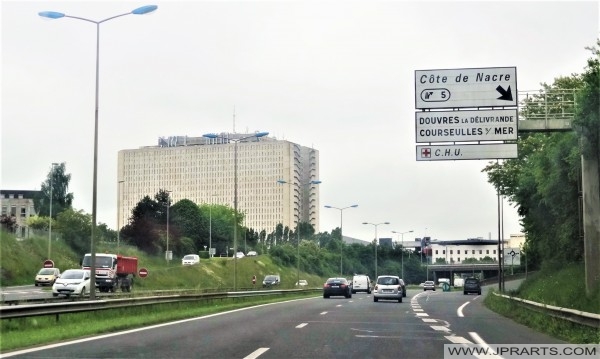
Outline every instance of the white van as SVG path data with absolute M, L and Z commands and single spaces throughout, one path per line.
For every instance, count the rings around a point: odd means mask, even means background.
M 459 277 L 455 277 L 454 280 L 454 287 L 463 287 L 464 285 L 464 278 Z
M 354 275 L 352 281 L 352 289 L 351 291 L 353 294 L 357 292 L 362 291 L 367 292 L 369 295 L 371 292 L 371 283 L 370 278 L 366 275 Z

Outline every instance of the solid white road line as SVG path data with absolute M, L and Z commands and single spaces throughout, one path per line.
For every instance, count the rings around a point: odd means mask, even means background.
M 470 302 L 466 302 L 457 309 L 457 313 L 458 317 L 464 317 L 462 310 L 463 310 L 465 306 L 466 307 Z
M 473 339 L 476 343 L 486 348 L 488 348 L 487 349 L 489 353 L 493 353 L 494 351 L 476 332 L 469 332 L 469 334 Z M 503 359 L 501 358 L 503 357 L 496 355 L 488 355 L 484 357 L 486 358 Z

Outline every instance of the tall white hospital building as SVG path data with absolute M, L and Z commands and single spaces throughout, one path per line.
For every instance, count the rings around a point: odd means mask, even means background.
M 128 223 L 133 208 L 146 196 L 153 198 L 160 189 L 171 191 L 170 195 L 174 203 L 182 199 L 188 199 L 199 205 L 204 203 L 234 206 L 234 156 L 237 142 L 237 207 L 239 212 L 245 214 L 244 226 L 259 231 L 273 232 L 278 222 L 294 230 L 299 216 L 301 222 L 310 222 L 319 232 L 319 186 L 310 183 L 319 179 L 319 157 L 318 150 L 268 136 L 257 137 L 252 133 L 219 133 L 217 138 L 177 136 L 158 139 L 158 145 L 118 151 L 118 218 L 117 223 L 119 229 Z M 286 181 L 283 185 L 278 180 Z

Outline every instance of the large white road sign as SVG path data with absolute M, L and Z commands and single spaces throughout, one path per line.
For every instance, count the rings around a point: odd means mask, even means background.
M 498 143 L 496 144 L 479 144 L 457 145 L 416 145 L 416 161 L 460 160 L 476 160 L 518 158 L 517 148 L 517 144 L 508 144 Z
M 517 107 L 517 88 L 516 67 L 492 67 L 488 68 L 443 69 L 433 70 L 415 70 L 415 109 L 441 109 L 464 108 L 493 107 Z
M 416 132 L 416 143 L 449 142 L 484 141 L 493 141 L 516 140 L 518 127 L 517 109 L 477 110 L 453 111 L 437 111 L 415 112 Z

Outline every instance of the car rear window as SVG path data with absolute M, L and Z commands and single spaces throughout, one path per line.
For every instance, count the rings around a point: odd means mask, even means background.
M 477 284 L 479 281 L 476 279 L 467 279 L 466 278 L 465 283 L 472 284 Z
M 342 284 L 346 283 L 346 280 L 345 279 L 335 278 L 333 279 L 329 279 L 328 278 L 327 283 L 338 283 Z
M 387 285 L 397 285 L 398 283 L 398 279 L 393 277 L 380 277 L 377 282 L 378 284 Z

